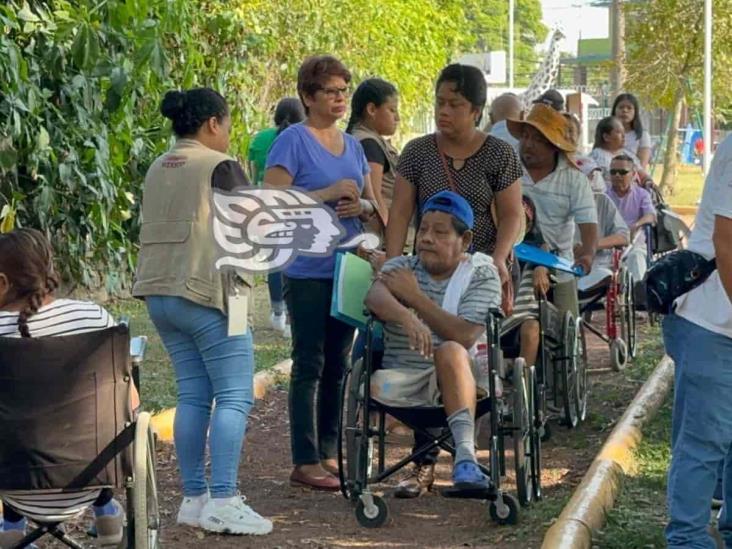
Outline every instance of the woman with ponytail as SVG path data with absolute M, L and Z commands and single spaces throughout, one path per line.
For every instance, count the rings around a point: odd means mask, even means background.
M 383 220 L 386 224 L 396 176 L 396 169 L 399 159 L 399 153 L 386 138 L 393 136 L 397 129 L 400 118 L 398 110 L 399 97 L 396 87 L 387 81 L 377 78 L 371 78 L 362 82 L 355 91 L 351 101 L 351 115 L 346 131 L 358 139 L 363 147 L 371 172 L 371 186 Z
M 54 268 L 52 250 L 48 240 L 41 232 L 31 229 L 18 229 L 0 236 L 0 337 L 45 337 L 75 334 L 104 329 L 114 324 L 112 317 L 104 308 L 94 303 L 65 299 L 58 299 L 53 295 L 60 282 Z M 63 515 L 70 512 L 69 507 L 83 508 L 91 503 L 94 512 L 98 543 L 102 546 L 116 546 L 122 541 L 124 513 L 122 506 L 115 500 L 111 488 L 66 493 L 53 498 L 57 508 L 48 508 L 48 496 L 36 491 L 31 495 L 10 492 L 2 494 L 3 504 L 3 519 L 0 534 L 0 547 L 13 547 L 25 537 L 26 520 L 21 512 L 31 513 L 41 507 L 43 515 Z

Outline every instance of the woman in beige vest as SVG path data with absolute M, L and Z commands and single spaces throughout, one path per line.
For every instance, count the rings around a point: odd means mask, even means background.
M 237 475 L 246 424 L 253 401 L 253 380 L 254 360 L 251 330 L 241 335 L 229 335 L 230 295 L 248 296 L 250 287 L 242 279 L 215 270 L 216 250 L 211 221 L 213 188 L 229 191 L 249 183 L 239 163 L 227 154 L 231 121 L 227 104 L 221 95 L 207 87 L 182 92 L 172 91 L 166 94 L 161 107 L 162 114 L 171 120 L 177 139 L 172 149 L 155 160 L 146 175 L 142 204 L 141 244 L 133 295 L 145 299 L 150 316 L 170 356 L 175 373 L 178 395 L 174 427 L 175 446 L 183 485 L 183 500 L 177 516 L 178 523 L 229 534 L 268 534 L 273 524 L 252 510 L 237 493 Z M 207 432 L 211 464 L 210 483 L 205 478 Z M 236 305 L 245 300 L 232 300 Z M 246 315 L 237 307 L 237 314 Z

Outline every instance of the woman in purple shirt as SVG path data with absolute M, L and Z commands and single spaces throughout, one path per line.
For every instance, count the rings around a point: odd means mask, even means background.
M 298 256 L 285 270 L 285 297 L 291 320 L 293 361 L 289 394 L 291 445 L 294 469 L 290 477 L 291 484 L 323 490 L 338 490 L 340 486 L 337 476 L 336 447 L 339 406 L 338 391 L 347 363 L 353 338 L 354 329 L 330 316 L 335 257 L 334 253 L 327 257 Z M 346 233 L 340 242 L 346 242 L 363 231 L 362 222 L 375 214 L 376 208 L 369 180 L 369 167 L 360 143 L 354 138 L 338 129 L 337 122 L 346 115 L 350 73 L 340 61 L 330 56 L 316 56 L 306 60 L 299 69 L 297 89 L 308 116 L 303 123 L 291 126 L 281 133 L 269 153 L 264 181 L 265 186 L 280 188 L 296 187 L 333 209 Z

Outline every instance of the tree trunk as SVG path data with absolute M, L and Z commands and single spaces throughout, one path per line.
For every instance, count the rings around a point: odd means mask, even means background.
M 678 128 L 680 121 L 681 113 L 684 101 L 684 84 L 680 82 L 674 98 L 674 103 L 671 112 L 671 119 L 667 130 L 666 147 L 664 155 L 663 173 L 660 184 L 660 188 L 661 192 L 667 195 L 674 195 L 674 187 L 678 174 Z

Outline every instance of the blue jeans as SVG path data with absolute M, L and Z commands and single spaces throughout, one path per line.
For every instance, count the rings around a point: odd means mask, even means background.
M 237 494 L 237 474 L 248 415 L 253 403 L 253 381 L 254 357 L 251 331 L 242 336 L 228 337 L 228 320 L 219 310 L 198 305 L 184 298 L 165 296 L 151 296 L 146 298 L 149 314 L 159 333 L 173 364 L 177 385 L 178 399 L 174 425 L 174 439 L 183 485 L 183 496 L 198 496 L 209 490 L 212 498 L 226 498 Z M 207 431 L 211 462 L 211 481 L 208 487 L 205 476 Z M 215 399 L 216 405 L 212 412 L 212 403 Z
M 685 548 L 714 549 L 716 545 L 707 533 L 711 502 L 717 481 L 720 462 L 724 462 L 723 506 L 718 528 L 728 549 L 732 549 L 732 397 L 732 339 L 709 331 L 672 313 L 664 319 L 663 328 L 666 351 L 675 363 L 675 388 L 672 427 L 672 458 L 668 478 L 668 493 L 667 498 L 670 520 L 665 532 L 669 548 Z

